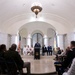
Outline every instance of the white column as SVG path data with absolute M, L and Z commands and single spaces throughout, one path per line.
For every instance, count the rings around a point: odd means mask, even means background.
M 47 41 L 49 41 L 48 44 L 53 47 L 54 47 L 54 37 L 51 38 Z
M 27 38 L 27 46 L 28 44 L 31 48 L 31 35 L 29 34 Z
M 8 34 L 7 41 L 7 47 L 8 45 L 7 49 L 9 49 L 11 46 L 11 36 L 12 35 Z
M 48 44 L 48 38 L 45 34 L 44 36 L 44 44 L 47 48 Z
M 8 34 L 2 33 L 0 33 L 0 44 L 5 44 L 7 48 L 8 49 L 9 49 L 9 45 L 10 41 Z
M 64 42 L 63 35 L 57 35 L 57 43 L 59 48 L 60 46 L 60 49 L 64 50 Z
M 55 36 L 54 39 L 54 46 L 53 49 L 54 47 L 56 52 L 57 44 L 57 36 Z
M 11 45 L 11 44 L 15 43 L 16 44 L 15 40 L 16 42 L 16 35 L 12 35 L 8 34 L 0 33 L 0 44 L 6 44 L 8 50 L 9 48 Z
M 67 45 L 69 46 L 71 41 L 74 41 L 75 39 L 74 37 L 75 33 L 70 33 L 68 34 L 67 35 L 67 40 L 68 44 Z
M 26 44 L 26 39 L 22 37 L 21 38 L 21 47 L 23 48 Z
M 16 35 L 11 35 L 11 44 L 16 44 Z

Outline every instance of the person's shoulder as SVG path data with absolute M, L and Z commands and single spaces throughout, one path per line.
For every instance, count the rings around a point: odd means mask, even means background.
M 14 51 L 14 52 L 18 54 L 18 51 Z
M 75 49 L 74 47 L 73 49 Z
M 13 51 L 9 50 L 7 53 L 19 54 L 18 53 L 17 51 Z
M 69 55 L 73 54 L 73 50 L 69 50 L 67 53 L 67 55 Z
M 8 50 L 3 53 L 5 54 L 11 52 Z
M 75 51 L 75 48 L 73 48 L 72 51 Z
M 36 42 L 35 44 L 37 44 Z
M 74 51 L 72 50 L 71 48 L 68 52 L 69 53 Z
M 20 52 L 15 51 L 14 52 L 13 54 L 17 56 L 21 55 L 18 53 Z

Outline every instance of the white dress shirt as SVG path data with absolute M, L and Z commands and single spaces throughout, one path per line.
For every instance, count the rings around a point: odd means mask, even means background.
M 27 47 L 24 47 L 23 50 L 23 55 L 26 55 L 27 53 Z

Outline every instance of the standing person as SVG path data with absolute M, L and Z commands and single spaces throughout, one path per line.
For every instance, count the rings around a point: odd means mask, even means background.
M 40 50 L 41 46 L 40 43 L 36 42 L 38 43 L 35 43 L 34 49 L 35 47 L 34 52 L 34 59 L 40 59 Z
M 38 43 L 35 43 L 35 47 L 41 47 L 40 43 L 36 42 Z
M 48 55 L 52 55 L 52 46 L 49 45 L 48 47 L 47 54 Z
M 46 50 L 47 52 L 47 49 L 45 45 L 42 47 L 42 54 L 44 57 Z
M 4 57 L 6 60 L 9 59 L 13 59 L 17 65 L 18 69 L 22 72 L 23 72 L 23 68 L 27 68 L 27 75 L 30 75 L 30 62 L 24 62 L 19 54 L 16 50 L 17 46 L 16 44 L 12 44 L 8 51 L 6 53 L 5 51 Z

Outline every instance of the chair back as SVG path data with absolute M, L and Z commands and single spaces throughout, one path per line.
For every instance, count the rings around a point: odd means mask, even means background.
M 18 74 L 17 73 L 18 68 L 16 63 L 15 62 L 13 58 L 6 58 L 6 60 L 8 68 L 9 74 L 14 75 Z
M 0 75 L 6 74 L 9 75 L 19 75 L 17 74 L 21 75 L 16 63 L 15 63 L 14 59 L 10 58 L 6 58 L 6 59 L 2 57 L 0 57 Z M 17 71 L 18 71 L 18 72 L 17 73 Z
M 4 58 L 2 57 L 0 57 L 0 75 L 3 74 L 8 74 L 8 67 L 6 62 Z

